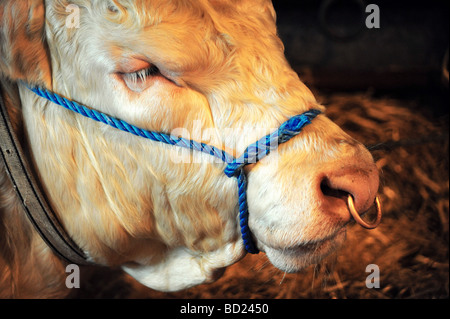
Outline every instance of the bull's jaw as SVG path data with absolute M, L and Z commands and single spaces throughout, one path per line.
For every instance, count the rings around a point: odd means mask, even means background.
M 281 270 L 289 273 L 301 271 L 303 269 L 313 264 L 316 264 L 342 246 L 345 240 L 346 234 L 345 228 L 342 228 L 335 236 L 321 240 L 311 244 L 307 244 L 284 248 L 275 248 L 261 242 L 259 244 L 260 249 L 265 252 L 268 258 L 274 266 Z
M 131 263 L 121 266 L 124 270 L 142 284 L 150 288 L 160 291 L 171 292 L 189 288 L 198 285 L 212 282 L 221 277 L 224 268 L 239 261 L 245 254 L 241 239 L 238 242 L 230 243 L 215 251 L 207 253 L 200 253 L 191 251 L 183 247 L 175 248 L 166 255 L 165 260 L 157 264 L 151 265 L 147 265 L 135 263 Z

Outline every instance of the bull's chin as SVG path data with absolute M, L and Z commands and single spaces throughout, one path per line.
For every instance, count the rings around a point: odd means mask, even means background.
M 342 230 L 332 238 L 309 244 L 300 245 L 293 247 L 281 249 L 277 248 L 273 248 L 269 245 L 261 244 L 262 248 L 273 265 L 279 269 L 288 273 L 298 272 L 313 264 L 316 264 L 336 250 L 344 243 L 346 234 L 345 229 Z

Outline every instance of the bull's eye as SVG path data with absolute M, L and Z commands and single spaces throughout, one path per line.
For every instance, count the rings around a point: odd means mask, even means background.
M 150 86 L 151 77 L 156 76 L 160 74 L 159 70 L 155 65 L 151 65 L 148 67 L 134 72 L 126 73 L 122 73 L 122 77 L 125 83 L 130 90 L 137 92 L 141 92 Z
M 108 8 L 108 10 L 112 13 L 118 13 L 119 11 L 119 9 L 115 6 L 113 4 L 109 4 L 107 8 Z

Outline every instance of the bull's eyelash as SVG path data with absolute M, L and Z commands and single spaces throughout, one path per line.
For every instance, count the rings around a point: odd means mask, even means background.
M 148 76 L 153 76 L 159 73 L 159 71 L 157 67 L 153 65 L 149 67 L 135 72 L 129 73 L 125 73 L 124 76 L 126 77 L 134 83 L 136 83 L 139 81 L 145 82 L 146 81 Z

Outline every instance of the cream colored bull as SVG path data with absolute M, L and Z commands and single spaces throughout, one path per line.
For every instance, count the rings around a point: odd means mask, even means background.
M 35 165 L 48 198 L 70 236 L 96 264 L 119 266 L 143 284 L 158 290 L 173 291 L 216 280 L 219 270 L 240 260 L 245 254 L 238 225 L 236 180 L 223 175 L 224 165 L 195 152 L 182 155 L 177 147 L 157 143 L 122 132 L 73 113 L 36 96 L 22 82 L 38 85 L 140 127 L 159 132 L 171 132 L 178 129 L 192 134 L 195 124 L 210 133 L 201 135 L 205 142 L 218 147 L 231 146 L 238 156 L 248 145 L 293 116 L 312 108 L 323 109 L 288 64 L 283 53 L 283 45 L 277 36 L 274 9 L 267 0 L 183 0 L 113 1 L 61 0 L 1 0 L 0 5 L 0 70 L 6 103 L 15 120 L 16 131 L 23 132 L 23 143 Z M 369 152 L 323 115 L 319 115 L 300 135 L 281 145 L 276 153 L 247 168 L 249 223 L 256 244 L 280 270 L 294 272 L 319 261 L 342 244 L 350 217 L 344 194 L 353 195 L 357 211 L 364 212 L 372 206 L 378 189 L 378 171 Z M 53 254 L 27 220 L 4 169 L 0 166 L 0 297 L 52 297 L 65 295 L 65 263 Z M 68 9 L 69 4 L 79 9 L 79 23 L 67 23 L 74 11 Z M 266 133 L 255 137 L 256 128 L 266 128 Z M 175 161 L 178 156 L 188 156 L 188 160 Z

